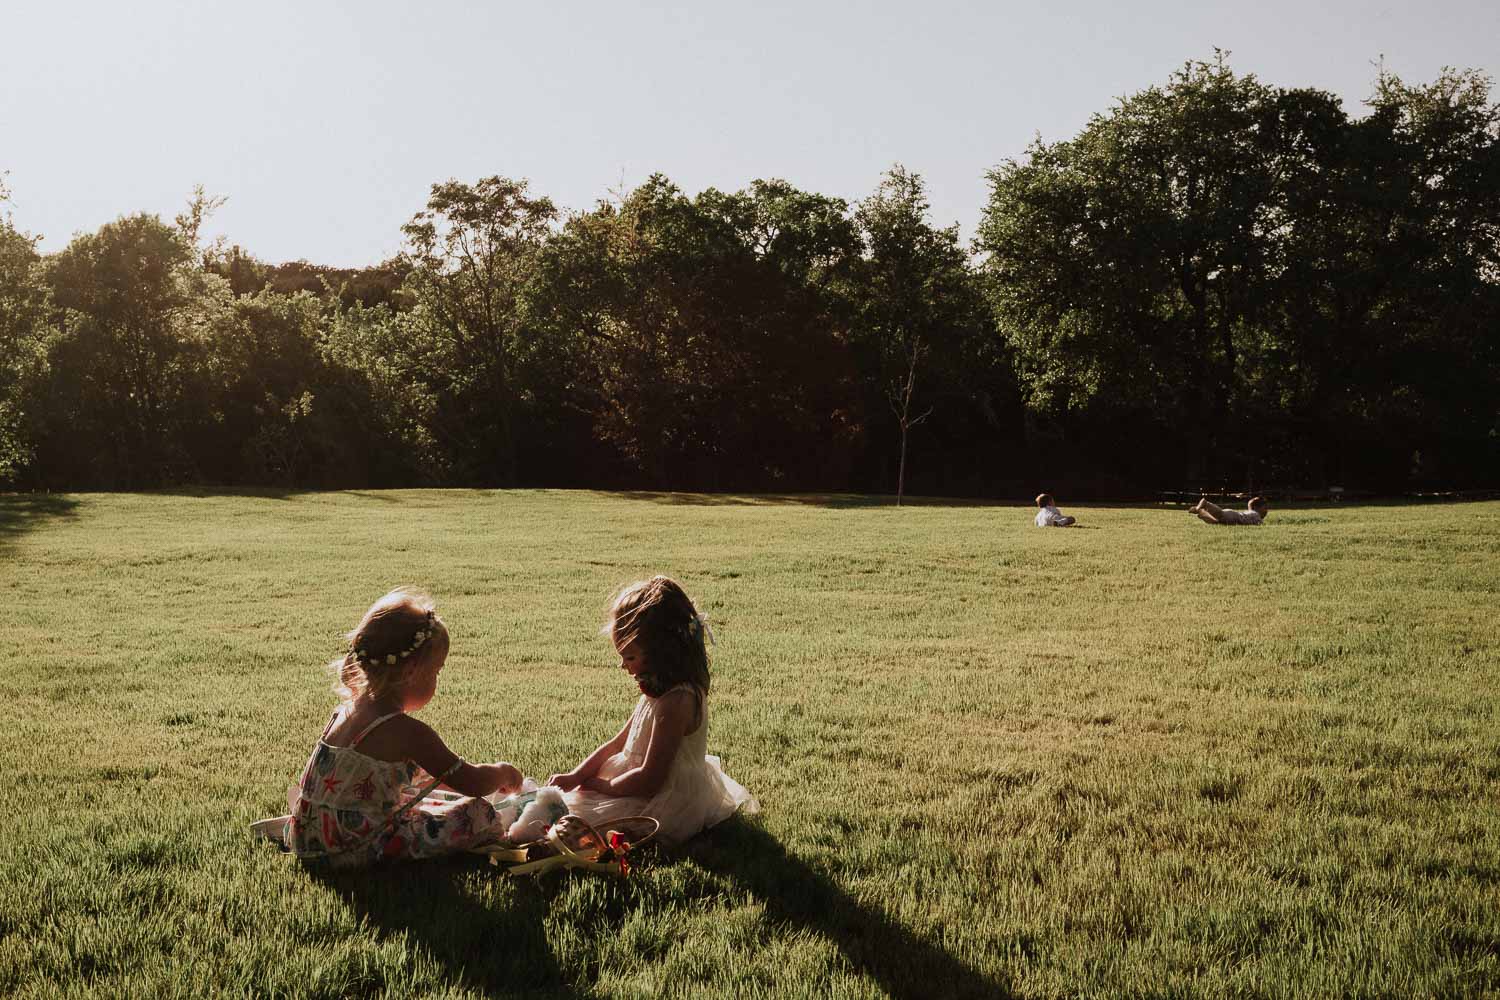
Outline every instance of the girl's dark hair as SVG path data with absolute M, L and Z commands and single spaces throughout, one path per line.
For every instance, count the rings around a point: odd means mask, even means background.
M 695 685 L 703 695 L 709 691 L 710 679 L 704 624 L 692 602 L 679 584 L 663 575 L 639 581 L 624 587 L 612 601 L 605 630 L 619 650 L 635 642 L 644 658 L 646 668 L 636 678 L 641 691 L 652 697 L 658 697 L 674 686 L 686 682 Z

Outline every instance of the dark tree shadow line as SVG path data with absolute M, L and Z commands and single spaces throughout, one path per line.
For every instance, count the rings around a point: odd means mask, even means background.
M 39 529 L 52 522 L 76 516 L 79 501 L 69 496 L 43 493 L 25 494 L 0 494 L 0 544 L 7 543 L 28 532 Z

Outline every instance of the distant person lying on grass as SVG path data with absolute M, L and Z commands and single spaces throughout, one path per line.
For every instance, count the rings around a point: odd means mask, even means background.
M 342 702 L 325 728 L 289 798 L 290 815 L 257 822 L 251 829 L 304 858 L 329 858 L 341 865 L 362 865 L 385 859 L 418 859 L 459 852 L 503 839 L 507 826 L 484 795 L 513 792 L 523 783 L 521 773 L 509 763 L 469 764 L 448 748 L 434 730 L 406 713 L 424 708 L 434 695 L 449 648 L 449 636 L 429 597 L 398 588 L 377 601 L 348 636 L 348 650 L 333 665 Z M 437 797 L 439 787 L 461 793 L 461 797 Z
M 1053 526 L 1064 527 L 1076 525 L 1076 521 L 1074 517 L 1062 514 L 1057 508 L 1053 496 L 1047 493 L 1037 495 L 1035 502 L 1039 509 L 1034 522 L 1037 527 L 1048 527 Z
M 1251 499 L 1245 511 L 1226 510 L 1202 498 L 1194 506 L 1189 508 L 1189 513 L 1193 513 L 1206 523 L 1226 525 L 1261 525 L 1267 512 L 1267 505 L 1264 499 L 1258 496 Z

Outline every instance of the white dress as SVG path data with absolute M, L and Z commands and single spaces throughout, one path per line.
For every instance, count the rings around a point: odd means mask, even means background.
M 1061 513 L 1057 506 L 1047 506 L 1040 509 L 1035 517 L 1034 522 L 1037 527 L 1062 526 L 1069 526 L 1074 523 L 1074 519 Z
M 612 819 L 635 815 L 648 815 L 661 823 L 658 837 L 669 843 L 680 843 L 741 810 L 753 815 L 760 807 L 751 793 L 723 772 L 718 757 L 707 755 L 707 702 L 699 696 L 702 716 L 699 726 L 683 738 L 663 786 L 651 797 L 614 797 L 578 788 L 565 794 L 567 806 L 603 832 Z M 624 748 L 603 762 L 596 776 L 607 780 L 643 764 L 655 724 L 658 699 L 643 695 L 635 708 Z M 686 690 L 698 696 L 696 689 L 688 683 L 669 690 Z

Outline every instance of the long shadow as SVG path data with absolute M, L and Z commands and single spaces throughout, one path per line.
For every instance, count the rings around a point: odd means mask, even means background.
M 146 490 L 124 490 L 116 492 L 158 496 L 200 499 L 214 499 L 236 497 L 275 500 L 291 500 L 302 496 L 325 491 L 303 488 L 268 486 L 263 487 L 249 486 L 202 486 L 182 485 L 155 488 Z
M 762 902 L 770 920 L 819 935 L 835 943 L 856 972 L 872 977 L 889 996 L 900 998 L 982 998 L 998 1000 L 1016 995 L 1010 983 L 988 977 L 935 944 L 916 935 L 876 909 L 847 895 L 827 876 L 791 854 L 769 834 L 751 822 L 733 818 L 691 843 L 687 853 L 706 868 L 730 878 Z
M 553 894 L 541 891 L 517 891 L 502 908 L 485 898 L 484 887 L 495 875 L 479 860 L 457 859 L 354 871 L 339 871 L 317 863 L 303 866 L 311 878 L 336 892 L 359 918 L 381 936 L 402 934 L 444 968 L 454 984 L 494 996 L 593 996 L 589 989 L 567 982 L 555 959 L 544 929 Z M 855 972 L 873 979 L 887 995 L 897 998 L 976 998 L 1002 1000 L 1016 995 L 1011 984 L 981 973 L 935 943 L 918 936 L 877 909 L 849 896 L 826 875 L 793 855 L 758 825 L 734 818 L 693 841 L 684 853 L 703 867 L 729 879 L 760 902 L 772 922 L 834 942 Z M 622 883 L 600 903 L 599 925 L 585 937 L 618 925 L 634 906 Z
M 751 494 L 656 491 L 594 491 L 603 496 L 637 500 L 672 506 L 802 506 L 832 509 L 895 508 L 895 498 L 890 495 L 826 493 L 796 494 Z M 1016 506 L 1018 502 L 981 498 L 908 497 L 902 499 L 905 506 L 974 507 Z
M 381 935 L 403 934 L 445 969 L 453 982 L 490 996 L 590 996 L 567 983 L 554 958 L 543 927 L 549 904 L 547 897 L 535 892 L 522 892 L 501 908 L 484 899 L 484 887 L 495 879 L 494 870 L 480 859 L 460 859 L 424 861 L 417 865 L 392 865 L 342 872 L 314 862 L 303 866 L 312 878 L 336 892 L 359 918 Z
M 883 508 L 896 509 L 893 495 L 846 494 L 727 494 L 663 491 L 593 491 L 596 495 L 675 506 L 724 507 L 815 507 L 832 510 Z M 1366 507 L 1401 507 L 1486 501 L 1500 498 L 1496 491 L 1472 491 L 1462 494 L 1439 494 L 1398 497 L 1352 497 L 1340 500 L 1312 498 L 1282 498 L 1273 490 L 1264 491 L 1272 510 L 1333 510 Z M 1237 510 L 1252 494 L 1178 491 L 1163 493 L 1155 497 L 1118 500 L 1070 499 L 1062 505 L 1067 509 L 1078 508 L 1117 510 L 1184 510 L 1201 496 Z M 1018 495 L 995 498 L 932 497 L 905 497 L 902 505 L 912 507 L 976 508 L 1012 509 L 1033 507 L 1032 498 Z
M 36 530 L 53 521 L 76 516 L 77 500 L 69 496 L 54 494 L 0 494 L 0 544 L 4 544 L 29 531 Z
M 1486 502 L 1500 500 L 1500 490 L 1481 489 L 1440 492 L 1417 492 L 1402 494 L 1369 494 L 1357 493 L 1336 497 L 1313 491 L 1287 491 L 1268 488 L 1257 492 L 1266 497 L 1274 509 L 1322 509 L 1408 507 Z M 1202 491 L 1169 491 L 1161 493 L 1155 506 L 1164 507 L 1188 506 L 1202 496 L 1222 506 L 1238 507 L 1256 493 L 1206 490 Z

